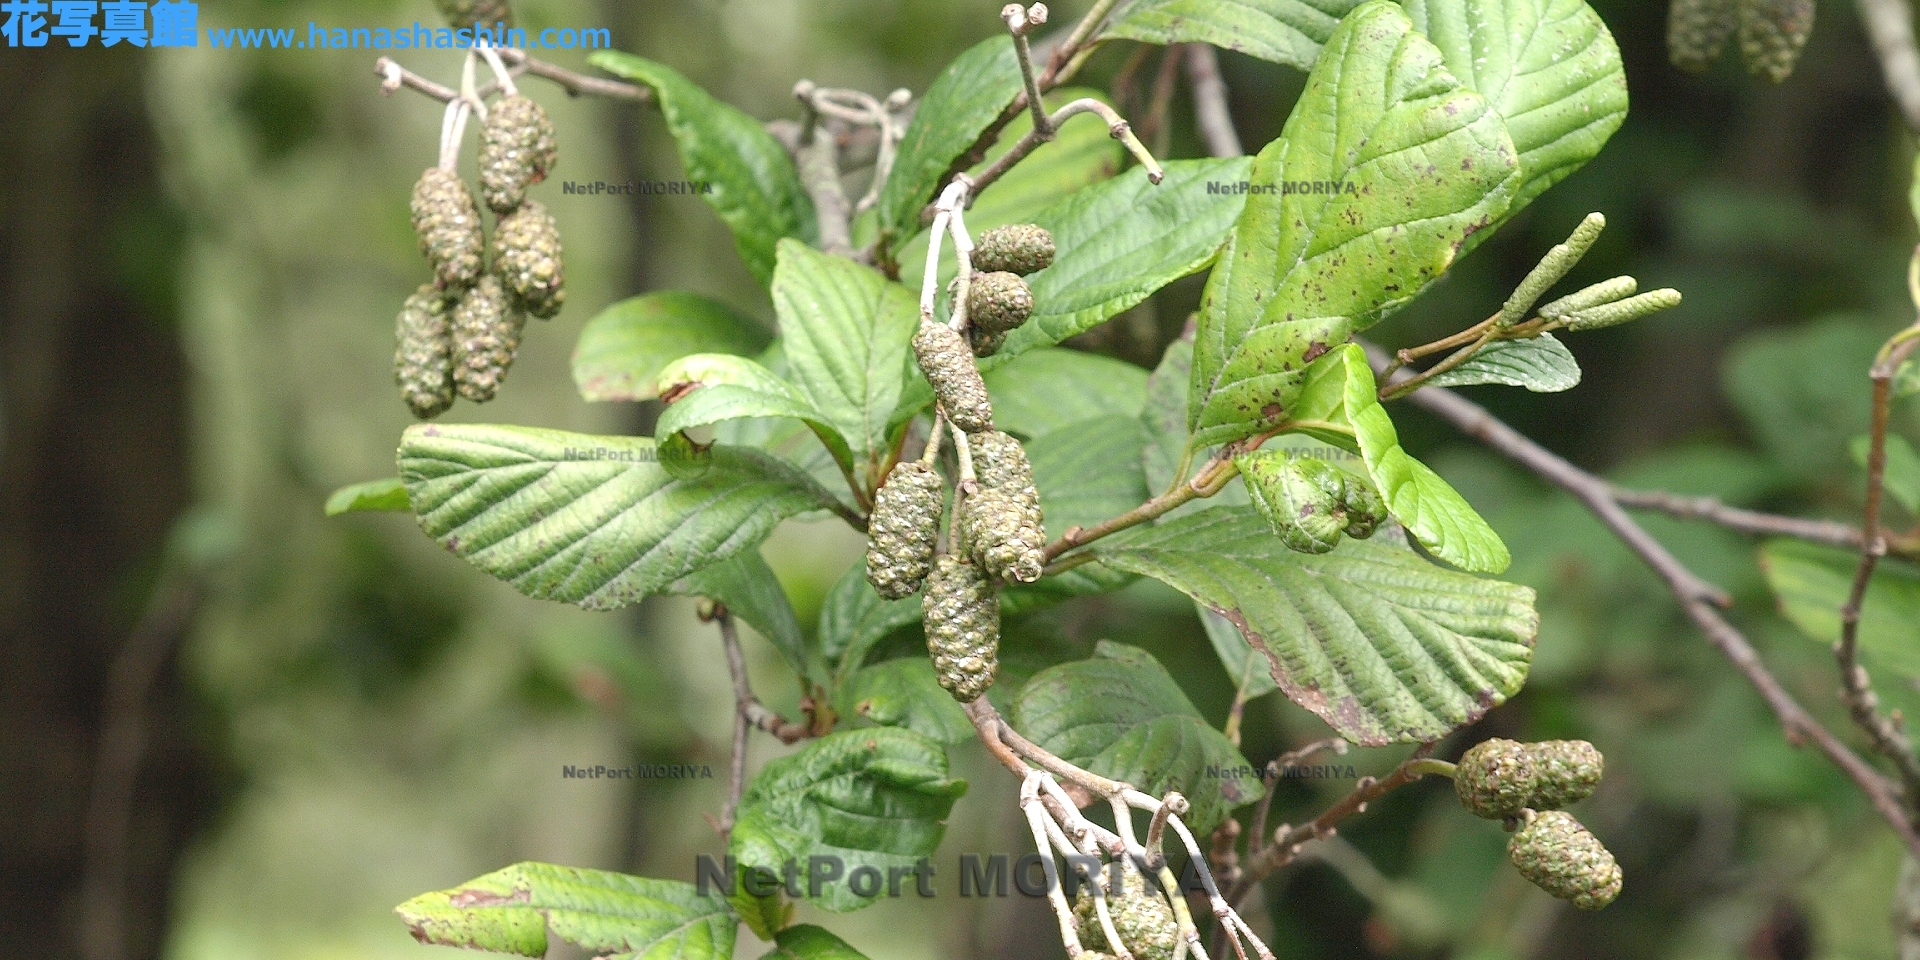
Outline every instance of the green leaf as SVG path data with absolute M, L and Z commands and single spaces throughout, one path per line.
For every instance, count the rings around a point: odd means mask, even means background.
M 1886 494 L 1902 505 L 1911 514 L 1920 515 L 1920 457 L 1904 437 L 1890 434 L 1886 437 L 1886 463 L 1883 475 L 1883 488 Z M 1851 440 L 1850 449 L 1854 460 L 1862 469 L 1866 468 L 1871 448 L 1870 436 L 1862 435 Z
M 943 177 L 1022 89 L 1022 81 L 1012 41 L 1003 34 L 985 39 L 960 55 L 936 78 L 922 97 L 906 130 L 875 209 L 884 245 L 893 249 L 920 231 L 920 210 L 934 199 Z
M 864 560 L 847 570 L 830 591 L 821 609 L 817 630 L 822 657 L 835 666 L 836 684 L 844 684 L 861 666 L 872 647 L 893 631 L 919 621 L 922 615 L 922 604 L 917 596 L 891 601 L 881 599 L 865 578 Z
M 371 512 L 386 511 L 409 512 L 412 508 L 400 478 L 394 477 L 363 482 L 341 487 L 330 494 L 325 504 L 325 515 L 331 517 L 350 512 Z
M 1165 45 L 1189 42 L 1208 43 L 1264 60 L 1310 70 L 1341 17 L 1358 5 L 1359 0 L 1136 0 L 1122 10 L 1103 35 L 1107 37 Z
M 1142 462 L 1147 433 L 1137 415 L 1114 414 L 1074 423 L 1035 438 L 1025 444 L 1040 495 L 1047 539 L 1057 539 L 1073 526 L 1090 526 L 1135 508 L 1149 498 Z M 1044 578 L 1038 584 L 1006 591 L 1003 605 L 1018 610 L 1065 597 L 1116 590 L 1134 578 L 1095 562 Z
M 1075 117 L 1061 127 L 1052 140 L 1041 145 L 982 192 L 965 213 L 969 233 L 976 238 L 988 229 L 1009 224 L 1030 222 L 1035 214 L 1078 191 L 1118 174 L 1123 147 L 1098 120 Z M 901 282 L 913 290 L 921 287 L 929 234 L 922 230 L 908 243 L 896 246 Z M 985 158 L 968 171 L 977 177 L 1032 129 L 1031 111 L 1023 111 L 1009 124 Z M 1042 96 L 1050 111 L 1082 97 L 1106 102 L 1107 98 L 1102 92 L 1087 88 L 1064 88 Z M 943 290 L 958 271 L 950 252 L 942 252 L 939 281 Z M 943 251 L 952 249 L 943 240 Z
M 1904 361 L 1895 373 L 1892 385 L 1892 396 L 1897 399 L 1920 393 L 1920 356 Z
M 1244 691 L 1245 699 L 1250 700 L 1279 688 L 1272 678 L 1267 659 L 1255 649 L 1235 625 L 1224 616 L 1196 601 L 1195 606 L 1205 632 L 1230 680 L 1238 691 Z
M 1583 0 L 1403 0 L 1415 29 L 1426 35 L 1442 52 L 1447 69 L 1468 87 L 1483 95 L 1503 118 L 1519 156 L 1523 182 L 1515 191 L 1508 216 L 1526 206 L 1531 200 L 1591 160 L 1623 122 L 1628 110 L 1628 87 L 1618 47 L 1601 17 Z
M 868 960 L 865 956 L 830 932 L 817 926 L 801 924 L 780 931 L 775 949 L 764 955 L 760 960 Z
M 1345 414 L 1354 431 L 1367 472 L 1395 518 L 1433 555 L 1472 572 L 1498 573 L 1506 569 L 1512 557 L 1498 534 L 1444 479 L 1401 448 L 1393 421 L 1378 400 L 1374 378 L 1361 348 L 1350 343 L 1341 349 L 1346 371 Z
M 1278 422 L 1295 400 L 1306 363 L 1416 296 L 1450 266 L 1469 236 L 1498 222 L 1519 179 L 1516 152 L 1501 120 L 1484 98 L 1462 85 L 1442 64 L 1440 51 L 1414 31 L 1401 8 L 1384 0 L 1371 0 L 1346 17 L 1328 43 L 1282 133 L 1253 161 L 1251 194 L 1202 297 L 1189 406 L 1193 444 L 1205 446 L 1243 437 Z M 1321 193 L 1275 187 L 1283 182 L 1334 184 Z
M 1030 349 L 1053 345 L 1084 332 L 1133 307 L 1170 282 L 1199 271 L 1213 260 L 1246 199 L 1234 190 L 1248 177 L 1249 157 L 1168 161 L 1162 183 L 1153 186 L 1140 167 L 1078 192 L 1033 217 L 1053 234 L 1058 253 L 1053 265 L 1027 278 L 1034 297 L 1034 312 L 1026 324 L 1011 333 L 1004 347 L 986 363 L 994 366 Z
M 1156 495 L 1169 489 L 1176 480 L 1188 439 L 1187 396 L 1193 358 L 1195 327 L 1190 323 L 1180 336 L 1167 347 L 1161 360 L 1149 377 L 1141 420 L 1147 432 L 1148 442 L 1143 450 L 1142 459 L 1148 491 Z
M 1838 641 L 1841 631 L 1840 608 L 1848 601 L 1859 561 L 1859 552 L 1786 539 L 1775 539 L 1762 545 L 1760 557 L 1767 581 L 1778 600 L 1782 613 L 1810 638 L 1828 644 Z M 1880 662 L 1909 676 L 1920 676 L 1920 565 L 1885 557 L 1878 564 L 1863 605 L 1858 635 L 1859 648 Z
M 899 402 L 905 381 L 911 340 L 919 319 L 917 298 L 902 285 L 888 281 L 877 271 L 790 240 L 781 242 L 772 293 L 781 328 L 782 342 L 793 382 L 847 441 L 855 463 L 863 466 L 870 484 L 886 455 L 888 418 Z
M 765 285 L 774 273 L 777 241 L 788 236 L 813 241 L 816 231 L 814 211 L 789 154 L 753 117 L 715 98 L 680 73 L 664 65 L 621 51 L 602 50 L 591 53 L 587 62 L 600 69 L 653 88 L 688 177 L 713 185 L 703 196 L 733 231 L 738 251 L 749 270 Z
M 1070 424 L 1110 414 L 1137 416 L 1145 400 L 1147 372 L 1132 364 L 1099 355 L 1061 348 L 1043 348 L 1026 353 L 984 375 L 993 406 L 995 425 L 1002 430 L 1025 437 L 1036 437 Z
M 757 550 L 744 550 L 727 560 L 704 567 L 676 582 L 670 590 L 675 593 L 709 598 L 723 604 L 736 617 L 746 622 L 767 639 L 800 676 L 824 682 L 824 672 L 810 655 L 795 612 L 782 586 L 771 568 Z
M 831 505 L 831 495 L 797 469 L 756 451 L 715 446 L 709 468 L 696 479 L 675 479 L 659 464 L 653 441 L 643 438 L 605 437 L 534 428 L 485 425 L 415 425 L 404 432 L 398 454 L 400 473 L 423 530 L 460 557 L 534 598 L 570 602 L 591 610 L 626 606 L 699 569 L 758 545 L 782 519 Z
M 1052 666 L 1036 675 L 1018 692 L 1009 718 L 1016 728 L 1043 748 L 1096 774 L 1127 782 L 1144 792 L 1158 796 L 1178 789 L 1192 803 L 1186 822 L 1201 835 L 1211 831 L 1235 808 L 1258 799 L 1262 792 L 1258 779 L 1221 773 L 1251 766 L 1231 741 L 1208 724 L 1164 667 L 1145 650 L 1102 639 L 1091 659 Z
M 906 728 L 941 743 L 951 745 L 965 742 L 975 737 L 975 729 L 963 709 L 939 684 L 930 660 L 922 655 L 886 661 L 860 669 L 838 693 L 838 709 L 844 715 L 858 716 L 876 725 Z
M 784 899 L 779 891 L 767 896 L 755 897 L 741 889 L 728 896 L 727 900 L 741 919 L 756 936 L 763 940 L 773 941 L 779 932 L 792 922 L 795 911 L 794 905 Z M 742 875 L 736 874 L 736 886 L 741 886 Z
M 665 291 L 632 297 L 608 306 L 588 321 L 577 340 L 572 362 L 574 380 L 583 398 L 589 401 L 635 401 L 658 397 L 657 374 L 666 364 L 693 353 L 759 354 L 770 344 L 771 332 L 763 325 L 721 303 L 691 292 Z
M 657 379 L 662 392 L 673 399 L 656 423 L 656 439 L 661 441 L 692 428 L 747 418 L 792 418 L 807 424 L 845 470 L 851 470 L 854 458 L 842 433 L 799 388 L 753 361 L 735 355 L 707 353 L 685 356 L 663 367 Z
M 1871 395 L 1868 371 L 1891 329 L 1879 318 L 1862 314 L 1840 314 L 1794 326 L 1770 328 L 1742 338 L 1729 352 L 1722 371 L 1726 393 L 1752 435 L 1774 460 L 1807 481 L 1833 480 L 1845 466 L 1849 441 L 1871 422 Z
M 811 742 L 798 753 L 770 761 L 747 787 L 731 839 L 731 851 L 742 865 L 776 870 L 791 860 L 805 869 L 809 857 L 837 857 L 849 873 L 865 865 L 885 873 L 888 867 L 909 867 L 938 847 L 952 803 L 966 790 L 965 782 L 949 778 L 945 748 L 917 733 L 892 726 L 834 733 Z M 829 911 L 844 912 L 870 905 L 877 897 L 855 895 L 844 881 L 824 885 L 810 901 Z
M 1577 362 L 1568 349 L 1548 332 L 1528 339 L 1498 340 L 1490 343 L 1460 365 L 1429 380 L 1428 386 L 1451 387 L 1492 384 L 1522 387 L 1537 393 L 1561 392 L 1572 388 L 1580 382 L 1581 372 Z
M 691 884 L 534 862 L 523 862 L 483 876 L 455 888 L 414 897 L 395 910 L 424 943 L 543 957 L 547 949 L 547 929 L 592 953 L 644 960 L 729 960 L 736 936 L 736 920 L 724 897 L 700 894 Z
M 1094 544 L 1093 551 L 1112 566 L 1163 581 L 1233 621 L 1271 663 L 1272 677 L 1291 700 L 1319 715 L 1347 740 L 1363 745 L 1432 740 L 1474 720 L 1518 691 L 1525 679 L 1538 626 L 1532 589 L 1442 569 L 1406 550 L 1365 541 L 1345 541 L 1331 553 L 1311 556 L 1286 550 L 1256 511 L 1246 507 L 1213 507 L 1173 521 L 1129 530 Z

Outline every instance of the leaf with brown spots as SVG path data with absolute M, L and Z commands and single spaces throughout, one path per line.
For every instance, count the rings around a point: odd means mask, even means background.
M 423 894 L 395 908 L 420 942 L 542 958 L 548 950 L 547 930 L 593 953 L 659 960 L 723 960 L 732 956 L 738 920 L 721 893 L 702 894 L 693 884 L 535 862 L 523 862 L 485 875 L 453 889 Z
M 1162 580 L 1233 622 L 1270 663 L 1274 680 L 1290 699 L 1320 716 L 1347 740 L 1364 745 L 1432 740 L 1473 721 L 1520 690 L 1527 674 L 1538 621 L 1532 589 L 1441 568 L 1405 549 L 1368 541 L 1345 541 L 1327 555 L 1298 554 L 1284 547 L 1261 516 L 1248 507 L 1215 507 L 1169 522 L 1127 531 L 1096 544 L 1095 554 L 1112 567 Z

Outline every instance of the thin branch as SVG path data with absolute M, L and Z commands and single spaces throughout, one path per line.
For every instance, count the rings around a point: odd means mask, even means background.
M 1127 122 L 1112 107 L 1092 98 L 1083 98 L 1064 105 L 1048 117 L 1048 125 L 1056 130 L 1068 119 L 1080 113 L 1093 113 L 1101 117 L 1108 125 L 1110 136 L 1120 141 L 1147 170 L 1150 182 L 1157 184 L 1163 179 L 1164 173 L 1153 156 L 1138 139 Z M 1052 132 L 1042 135 L 1037 127 L 1027 133 L 975 179 L 972 193 L 974 197 L 1042 145 L 1052 138 Z
M 851 239 L 852 210 L 841 181 L 836 138 L 821 115 L 824 98 L 817 97 L 818 89 L 811 81 L 803 80 L 796 84 L 793 93 L 805 109 L 798 149 L 795 155 L 797 172 L 815 210 L 821 249 L 832 254 L 851 257 L 855 254 Z
M 1678 518 L 1705 520 L 1742 533 L 1767 536 L 1784 536 L 1837 547 L 1856 549 L 1864 542 L 1859 529 L 1841 523 L 1778 515 L 1728 506 L 1716 497 L 1683 495 L 1664 491 L 1631 489 L 1609 484 L 1609 492 L 1613 499 L 1629 508 L 1653 510 Z
M 1913 13 L 1907 0 L 1857 0 L 1861 17 L 1881 67 L 1887 88 L 1910 127 L 1920 131 L 1920 52 L 1917 48 L 1912 24 Z
M 1920 324 L 1890 341 L 1872 368 L 1872 410 L 1866 500 L 1861 537 L 1861 555 L 1846 603 L 1841 610 L 1841 636 L 1834 648 L 1842 682 L 1842 699 L 1855 725 L 1867 735 L 1875 751 L 1893 763 L 1899 773 L 1910 805 L 1920 801 L 1920 758 L 1915 757 L 1910 739 L 1896 721 L 1881 712 L 1867 672 L 1858 661 L 1858 634 L 1864 602 L 1880 557 L 1887 551 L 1880 524 L 1886 464 L 1886 440 L 1891 414 L 1892 382 L 1901 365 L 1920 343 L 1914 336 Z
M 723 605 L 715 604 L 710 618 L 718 623 L 726 652 L 734 692 L 736 712 L 746 723 L 771 735 L 785 744 L 791 744 L 811 736 L 812 732 L 807 724 L 791 722 L 759 701 L 751 688 L 734 620 Z M 743 761 L 739 756 L 734 760 L 737 768 Z
M 1708 641 L 1725 655 L 1760 694 L 1780 721 L 1791 744 L 1811 742 L 1857 785 L 1912 852 L 1920 856 L 1920 838 L 1893 784 L 1837 738 L 1792 697 L 1765 665 L 1749 641 L 1716 611 L 1724 595 L 1694 574 L 1626 513 L 1604 480 L 1582 470 L 1532 441 L 1472 402 L 1444 388 L 1429 387 L 1412 394 L 1409 400 L 1575 496 L 1664 580 Z M 1376 347 L 1369 351 L 1378 366 L 1385 358 Z
M 1281 755 L 1263 769 L 1263 796 L 1257 803 L 1251 822 L 1251 831 L 1249 840 L 1250 854 L 1256 854 L 1269 842 L 1265 827 L 1278 782 L 1286 769 L 1297 765 L 1323 751 L 1332 751 L 1335 755 L 1344 756 L 1349 748 L 1348 742 L 1342 737 L 1331 737 L 1316 741 Z
M 1194 499 L 1212 496 L 1237 474 L 1232 457 L 1251 448 L 1244 444 L 1227 444 L 1190 481 L 1179 485 L 1122 514 L 1088 527 L 1072 526 L 1057 540 L 1047 545 L 1045 553 L 1048 560 L 1053 560 L 1065 552 L 1106 536 L 1154 519 Z
M 1183 45 L 1186 66 L 1192 90 L 1196 123 L 1212 157 L 1238 157 L 1245 152 L 1232 119 L 1229 107 L 1229 93 L 1220 72 L 1216 50 L 1209 44 L 1196 42 Z
M 1428 743 L 1421 745 L 1405 760 L 1384 778 L 1363 777 L 1350 792 L 1311 821 L 1298 827 L 1283 826 L 1276 831 L 1273 842 L 1248 858 L 1243 867 L 1241 878 L 1226 893 L 1228 903 L 1237 905 L 1255 885 L 1276 870 L 1290 863 L 1305 844 L 1333 834 L 1347 817 L 1363 812 L 1371 802 L 1398 788 L 1421 778 L 1418 764 L 1430 754 L 1436 744 Z
M 571 96 L 589 95 L 644 103 L 653 101 L 653 92 L 645 86 L 579 73 L 531 56 L 518 48 L 502 47 L 497 49 L 502 58 L 523 67 L 525 72 L 553 82 L 563 88 Z
M 1032 28 L 1045 23 L 1048 11 L 1046 5 L 1036 3 L 1030 11 L 1017 3 L 1011 3 L 1002 8 L 1001 16 L 1012 38 L 1022 75 L 1026 101 L 1033 116 L 1034 130 L 1045 139 L 1051 139 L 1053 135 L 1035 74 L 1028 34 Z

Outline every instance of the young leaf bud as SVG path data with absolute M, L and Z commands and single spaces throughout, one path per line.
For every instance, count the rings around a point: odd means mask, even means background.
M 1737 0 L 1671 0 L 1667 38 L 1671 62 L 1679 68 L 1694 72 L 1704 71 L 1720 57 L 1726 41 L 1739 25 L 1740 17 Z
M 1092 882 L 1101 884 L 1107 899 L 1108 913 L 1123 944 L 1138 960 L 1172 960 L 1178 934 L 1178 923 L 1164 897 L 1148 887 L 1139 870 L 1128 861 L 1123 861 L 1119 893 L 1110 888 L 1111 868 L 1102 871 Z M 1074 911 L 1079 935 L 1084 944 L 1103 945 L 1108 941 L 1096 910 L 1096 901 L 1091 892 L 1083 886 L 1076 896 Z
M 1502 819 L 1516 815 L 1529 806 L 1535 792 L 1535 757 L 1526 744 L 1506 739 L 1493 738 L 1479 743 L 1466 751 L 1457 764 L 1454 780 L 1457 797 L 1464 808 L 1475 815 L 1487 819 Z
M 1742 0 L 1740 14 L 1740 46 L 1749 70 L 1778 83 L 1790 76 L 1813 27 L 1816 6 L 1814 0 Z
M 1613 902 L 1622 890 L 1623 874 L 1616 860 L 1600 841 L 1572 816 L 1559 810 L 1537 813 L 1510 839 L 1508 849 L 1509 859 L 1524 878 L 1559 899 L 1568 901 L 1583 910 L 1597 910 Z
M 479 159 L 481 194 L 489 208 L 500 214 L 506 214 L 521 206 L 528 186 L 542 182 L 556 162 L 557 154 L 551 121 L 538 103 L 523 95 L 515 94 L 501 98 L 492 105 L 481 131 Z
M 512 300 L 493 274 L 487 274 L 462 296 L 453 313 L 453 381 L 460 396 L 474 402 L 485 402 L 493 398 L 504 380 L 516 354 L 526 315 Z
M 1345 510 L 1345 482 L 1338 468 L 1315 458 L 1291 459 L 1280 451 L 1258 451 L 1235 458 L 1254 504 L 1289 548 L 1302 553 L 1320 554 L 1332 551 L 1349 522 Z
M 1036 224 L 1014 224 L 985 231 L 978 237 L 970 260 L 975 270 L 989 272 L 1005 271 L 1024 276 L 1046 268 L 1053 262 L 1055 255 L 1054 240 L 1049 232 Z
M 924 623 L 929 650 L 939 683 L 963 704 L 977 699 L 991 686 L 998 669 L 997 651 L 1001 623 L 996 589 L 983 571 L 968 559 L 948 554 L 937 557 L 923 593 Z
M 1678 305 L 1682 300 L 1681 293 L 1670 288 L 1662 288 L 1625 299 L 1586 308 L 1569 314 L 1564 320 L 1565 329 L 1575 331 L 1588 331 L 1630 322 Z
M 995 272 L 975 273 L 971 279 L 967 301 L 968 318 L 973 327 L 988 336 L 1008 333 L 1025 323 L 1031 314 L 1034 306 L 1032 295 L 1025 281 L 1013 272 Z
M 551 318 L 561 309 L 565 299 L 562 249 L 557 223 L 539 202 L 528 200 L 516 210 L 499 218 L 495 235 L 496 254 L 494 268 L 506 288 L 532 315 L 544 319 Z
M 1532 744 L 1535 783 L 1529 807 L 1538 810 L 1556 810 L 1591 796 L 1601 779 L 1604 771 L 1604 758 L 1590 742 L 1577 740 L 1565 741 L 1549 741 Z
M 970 433 L 993 429 L 991 407 L 986 388 L 969 347 L 951 328 L 941 323 L 923 322 L 913 338 L 912 345 L 918 363 L 947 417 L 964 431 Z
M 888 600 L 902 599 L 917 592 L 931 569 L 944 499 L 944 485 L 941 476 L 928 465 L 910 461 L 897 464 L 877 492 L 869 520 L 866 578 L 880 596 Z
M 1549 320 L 1561 320 L 1578 311 L 1613 302 L 1633 295 L 1637 289 L 1637 281 L 1629 276 L 1621 276 L 1589 286 L 1551 302 L 1539 309 L 1538 315 Z
M 431 419 L 451 407 L 454 400 L 452 376 L 452 350 L 450 308 L 441 291 L 434 284 L 424 284 L 406 300 L 397 318 L 396 329 L 395 378 L 404 400 L 418 419 Z
M 485 242 L 479 211 L 465 182 L 453 171 L 432 167 L 425 171 L 414 187 L 411 200 L 411 216 L 421 249 L 428 259 L 441 285 L 451 289 L 465 288 L 475 283 L 481 273 Z

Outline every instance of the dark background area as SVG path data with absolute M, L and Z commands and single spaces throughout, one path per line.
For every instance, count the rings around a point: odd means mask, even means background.
M 324 930 L 337 948 L 418 951 L 382 907 L 527 855 L 673 871 L 716 793 L 662 783 L 583 799 L 515 774 L 576 745 L 653 762 L 714 756 L 714 663 L 695 655 L 684 605 L 605 617 L 543 611 L 431 548 L 403 518 L 319 518 L 328 488 L 378 475 L 404 419 L 384 377 L 392 310 L 420 276 L 403 211 L 438 117 L 420 97 L 380 98 L 369 55 L 67 49 L 57 45 L 0 56 L 0 483 L 0 957 L 296 956 Z M 1541 198 L 1376 337 L 1397 345 L 1432 339 L 1479 319 L 1588 210 L 1604 211 L 1610 227 L 1572 282 L 1625 274 L 1685 292 L 1686 304 L 1649 322 L 1577 338 L 1585 382 L 1559 396 L 1481 388 L 1474 397 L 1584 468 L 1770 508 L 1843 518 L 1856 515 L 1860 475 L 1835 442 L 1864 431 L 1864 349 L 1912 316 L 1903 285 L 1915 229 L 1905 196 L 1912 154 L 1850 5 L 1827 0 L 1799 72 L 1779 86 L 1746 76 L 1731 59 L 1702 77 L 1666 64 L 1663 4 L 1595 0 L 1623 49 L 1633 102 L 1628 122 L 1593 164 Z M 1402 435 L 1485 510 L 1515 549 L 1515 578 L 1542 590 L 1541 658 L 1526 692 L 1463 738 L 1583 736 L 1602 746 L 1614 771 L 1589 820 L 1628 867 L 1628 893 L 1607 913 L 1575 917 L 1531 896 L 1499 862 L 1499 833 L 1451 815 L 1441 787 L 1404 791 L 1357 821 L 1341 849 L 1370 857 L 1376 873 L 1330 853 L 1269 883 L 1283 957 L 1828 957 L 1889 955 L 1885 919 L 1899 854 L 1850 788 L 1816 757 L 1787 748 L 1759 702 L 1686 626 L 1663 592 L 1574 507 L 1417 413 L 1405 413 Z M 994 29 L 997 3 L 524 3 L 530 22 L 609 24 L 620 46 L 669 62 L 759 116 L 789 115 L 794 78 L 920 91 L 948 57 Z M 577 285 L 563 319 L 541 330 L 500 406 L 477 418 L 618 431 L 646 412 L 587 408 L 573 396 L 564 361 L 580 323 L 606 302 L 650 288 L 695 287 L 766 314 L 705 207 L 642 197 L 558 208 Z M 1109 635 L 1162 655 L 1211 718 L 1232 693 L 1184 605 L 1134 590 L 1015 628 L 1073 650 Z M 1773 615 L 1748 542 L 1695 527 L 1651 526 L 1742 602 L 1738 616 L 1797 695 L 1835 716 L 1826 653 Z M 678 176 L 657 115 L 583 100 L 560 115 L 564 161 L 576 177 Z M 1076 344 L 1151 367 L 1199 294 L 1196 277 Z M 256 2 L 203 6 L 202 25 L 429 20 L 427 4 Z M 1299 73 L 1226 54 L 1234 112 L 1250 150 L 1278 133 Z M 1013 909 L 951 922 L 973 936 L 911 946 L 911 956 L 1020 956 L 1034 918 Z M 1249 710 L 1246 755 L 1258 762 L 1320 734 L 1303 714 L 1269 696 Z M 1341 784 L 1283 784 L 1284 817 L 1310 816 Z M 802 530 L 768 547 L 784 575 L 821 550 Z M 1201 153 L 1179 98 L 1172 155 Z M 135 766 L 101 765 L 102 744 L 140 744 Z M 1082 79 L 1104 86 L 1125 56 L 1112 51 Z M 97 825 L 126 820 L 118 844 L 88 833 L 89 803 Z M 1908 677 L 1883 672 L 1894 701 L 1912 695 Z M 95 769 L 125 772 L 123 804 Z M 823 592 L 802 570 L 789 587 Z

